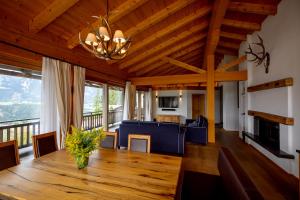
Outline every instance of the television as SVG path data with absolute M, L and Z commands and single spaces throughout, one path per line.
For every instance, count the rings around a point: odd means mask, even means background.
M 176 96 L 162 96 L 164 97 L 159 97 L 159 105 L 158 103 L 159 107 L 160 108 L 178 108 L 179 106 L 179 98 Z

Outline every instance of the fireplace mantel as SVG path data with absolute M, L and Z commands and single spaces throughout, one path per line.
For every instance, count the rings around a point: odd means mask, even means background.
M 290 125 L 294 125 L 294 118 L 292 118 L 276 115 L 262 112 L 250 110 L 248 110 L 248 115 L 253 116 L 255 116 L 263 118 L 273 122 L 276 122 L 281 124 Z

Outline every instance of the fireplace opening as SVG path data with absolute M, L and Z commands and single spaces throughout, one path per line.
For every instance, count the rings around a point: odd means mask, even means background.
M 256 116 L 255 118 L 254 116 L 254 134 L 255 136 L 260 142 L 263 146 L 270 148 L 274 150 L 280 150 L 280 130 L 279 123 L 270 121 Z

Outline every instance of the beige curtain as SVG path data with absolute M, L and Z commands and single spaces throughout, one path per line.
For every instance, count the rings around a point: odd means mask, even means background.
M 58 135 L 57 134 L 57 139 L 59 139 L 59 135 L 60 130 L 59 126 L 57 108 L 56 94 L 55 73 L 54 67 L 56 60 L 45 57 L 43 57 L 42 66 L 42 80 L 41 101 L 40 126 L 40 133 L 46 133 L 56 131 Z M 59 145 L 59 140 L 57 141 Z
M 152 121 L 152 90 L 150 87 L 148 92 L 145 92 L 145 107 L 144 105 L 145 109 L 145 121 Z
M 124 102 L 123 119 L 124 120 L 132 120 L 134 117 L 135 106 L 136 88 L 135 86 L 131 84 L 132 83 L 128 81 L 127 83 L 126 81 L 125 93 Z
M 84 99 L 85 79 L 85 68 L 77 67 L 79 66 L 74 66 L 74 83 L 73 102 L 73 125 L 78 128 L 81 128 L 82 124 L 83 109 L 84 103 Z
M 71 64 L 63 62 L 57 60 L 53 65 L 55 73 L 55 80 L 54 84 L 56 85 L 56 91 L 57 105 L 59 117 L 60 127 L 61 128 L 60 135 L 60 148 L 64 148 L 65 146 L 65 138 L 71 123 L 71 102 L 72 96 L 71 91 L 72 81 Z

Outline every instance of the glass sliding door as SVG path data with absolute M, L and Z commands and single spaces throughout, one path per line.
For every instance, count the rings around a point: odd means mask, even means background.
M 108 98 L 109 104 L 109 109 L 108 122 L 110 130 L 114 130 L 113 129 L 118 127 L 118 126 L 121 122 L 123 117 L 123 113 L 124 97 L 124 89 L 120 87 L 113 86 L 109 86 L 109 92 L 108 90 L 109 96 L 109 100 Z

